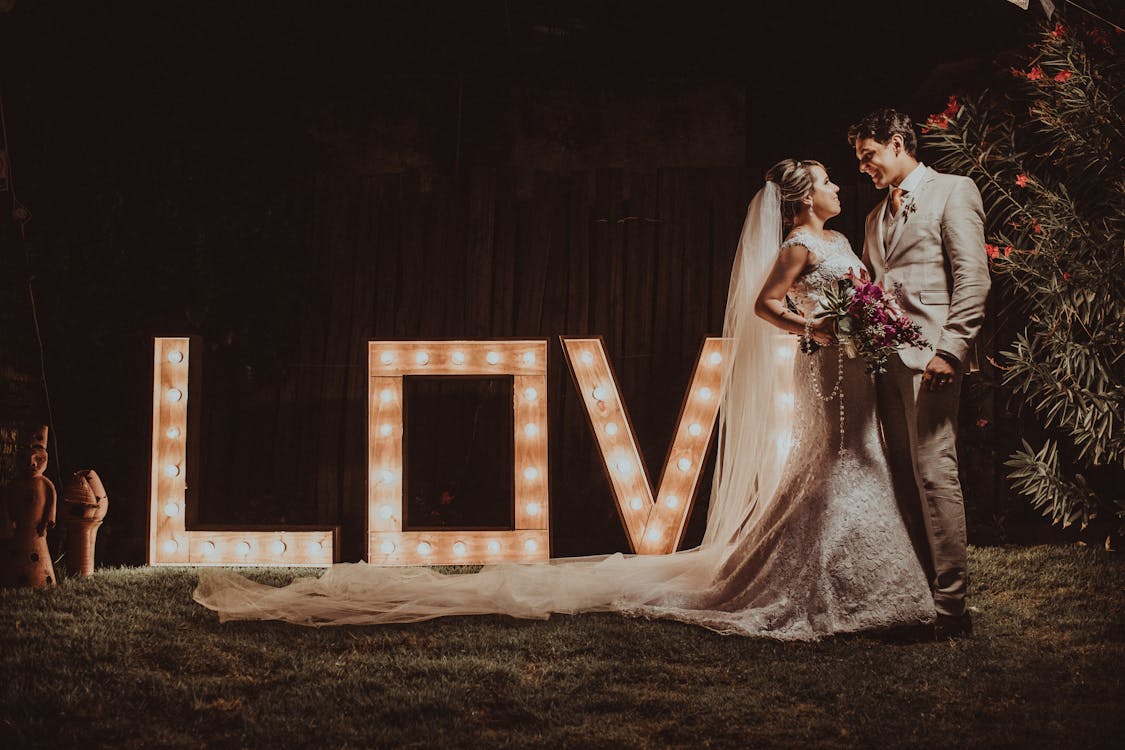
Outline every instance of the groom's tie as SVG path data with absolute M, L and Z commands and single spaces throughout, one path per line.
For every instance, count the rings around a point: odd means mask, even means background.
M 892 211 L 892 215 L 897 217 L 898 214 L 901 208 L 902 201 L 902 197 L 905 191 L 899 187 L 892 187 L 890 195 L 890 200 Z

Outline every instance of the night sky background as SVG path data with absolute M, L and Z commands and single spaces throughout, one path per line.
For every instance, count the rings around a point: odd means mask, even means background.
M 744 208 L 768 165 L 786 156 L 821 159 L 844 190 L 845 212 L 835 224 L 857 244 L 856 227 L 879 196 L 859 174 L 845 136 L 848 126 L 879 105 L 901 108 L 919 119 L 943 109 L 950 93 L 983 89 L 1041 15 L 1000 0 L 901 2 L 479 2 L 193 2 L 21 0 L 0 3 L 0 78 L 13 192 L 0 193 L 2 427 L 47 418 L 28 280 L 32 279 L 54 426 L 50 477 L 95 467 L 108 487 L 111 506 L 98 546 L 101 563 L 143 563 L 151 403 L 152 336 L 198 334 L 207 345 L 204 404 L 227 415 L 204 430 L 203 485 L 217 521 L 344 523 L 343 560 L 362 555 L 362 498 L 324 500 L 355 486 L 316 480 L 287 495 L 263 476 L 308 461 L 325 423 L 306 420 L 304 442 L 254 436 L 252 421 L 267 402 L 317 412 L 293 374 L 336 366 L 363 368 L 361 354 L 335 360 L 314 347 L 311 323 L 344 275 L 328 267 L 330 237 L 350 230 L 333 216 L 358 221 L 393 184 L 418 197 L 450 195 L 471 206 L 481 184 L 518 196 L 572 196 L 576 185 L 642 184 L 645 174 L 698 175 L 708 189 L 728 185 L 709 214 L 718 228 L 709 257 L 717 279 L 727 273 Z M 552 488 L 555 555 L 615 551 L 624 543 L 587 437 L 565 437 L 554 449 L 582 455 L 588 482 Z M 652 474 L 664 458 L 671 421 L 696 353 L 687 343 L 675 350 L 666 384 L 646 391 L 642 372 L 622 379 Z M 372 323 L 368 334 L 405 337 L 606 335 L 611 355 L 626 347 L 589 317 L 583 330 L 559 330 L 554 323 L 464 323 L 456 311 L 438 318 L 399 316 L 393 326 Z M 372 279 L 396 288 L 395 311 L 439 304 L 446 291 L 470 284 L 460 244 L 448 244 L 448 258 L 426 256 L 437 292 Z M 705 312 L 675 334 L 688 343 L 721 331 L 720 282 L 702 282 L 711 292 Z M 21 229 L 9 210 L 14 197 L 33 214 Z M 561 357 L 554 358 L 558 389 L 569 388 Z M 596 520 L 586 528 L 573 521 L 576 507 Z M 572 459 L 552 453 L 555 476 Z M 274 395 L 254 407 L 246 399 L 265 390 Z M 377 185 L 360 201 L 350 186 Z M 271 485 L 258 499 L 244 488 Z M 594 511 L 571 495 L 590 495 Z M 538 252 L 533 238 L 520 252 Z

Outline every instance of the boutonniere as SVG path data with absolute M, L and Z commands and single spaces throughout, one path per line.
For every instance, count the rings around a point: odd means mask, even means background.
M 903 209 L 902 213 L 904 222 L 908 219 L 911 214 L 917 211 L 917 207 L 915 201 L 915 197 L 913 193 L 909 193 L 903 205 Z

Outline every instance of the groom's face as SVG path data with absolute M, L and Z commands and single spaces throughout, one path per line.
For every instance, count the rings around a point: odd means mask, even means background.
M 894 137 L 886 143 L 881 143 L 873 138 L 857 139 L 855 145 L 860 172 L 870 176 L 876 188 L 883 189 L 894 183 L 899 169 Z

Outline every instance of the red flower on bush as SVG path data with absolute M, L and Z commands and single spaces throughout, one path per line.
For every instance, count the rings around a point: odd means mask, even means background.
M 1068 280 L 1071 278 L 1070 277 L 1069 273 L 1065 272 L 1063 272 L 1062 276 L 1064 280 Z
M 1058 82 L 1065 82 L 1073 76 L 1073 72 L 1069 70 L 1063 70 L 1054 76 L 1054 80 Z
M 1026 75 L 1028 79 L 1033 81 L 1042 79 L 1044 77 L 1044 73 L 1042 69 L 1038 66 L 1034 66 Z
M 932 129 L 939 129 L 943 130 L 948 128 L 949 124 L 948 117 L 944 114 L 933 114 L 928 117 L 925 125 L 921 129 L 923 133 L 928 133 Z
M 1003 253 L 1006 258 L 1010 256 L 1014 249 L 1012 246 L 1006 246 Z
M 1029 182 L 1029 178 L 1027 174 L 1021 174 L 1017 176 L 1015 181 L 1017 186 L 1021 188 L 1026 188 Z
M 982 429 L 988 426 L 989 420 L 983 418 L 977 419 L 977 427 Z
M 1055 28 L 1049 33 L 1051 37 L 1058 39 L 1065 35 L 1066 30 L 1064 26 L 1060 23 L 1056 23 Z
M 999 247 L 995 245 L 989 244 L 985 244 L 986 255 L 991 259 L 995 259 L 999 254 Z
M 948 118 L 956 117 L 961 107 L 957 95 L 953 95 L 949 97 L 946 109 L 941 113 Z

